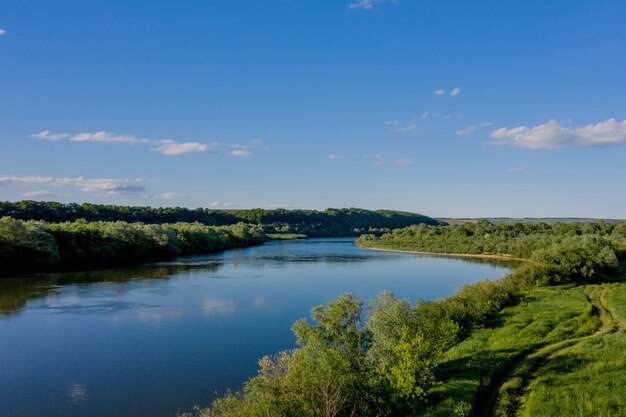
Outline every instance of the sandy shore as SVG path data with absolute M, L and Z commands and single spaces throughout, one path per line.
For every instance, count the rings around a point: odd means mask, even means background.
M 509 261 L 528 261 L 528 259 L 522 258 L 518 258 L 507 255 L 483 254 L 474 254 L 452 253 L 446 253 L 423 251 L 417 251 L 405 250 L 393 249 L 370 247 L 358 246 L 365 249 L 390 252 L 406 253 L 438 256 L 457 257 L 477 258 L 482 259 L 511 260 Z

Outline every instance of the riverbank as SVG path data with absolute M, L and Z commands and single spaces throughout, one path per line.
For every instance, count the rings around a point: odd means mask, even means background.
M 30 273 L 89 270 L 119 266 L 125 266 L 171 259 L 178 256 L 205 254 L 219 252 L 224 250 L 257 245 L 270 240 L 261 226 L 242 223 L 229 226 L 207 226 L 196 223 L 148 224 L 120 222 L 88 222 L 83 220 L 61 223 L 51 223 L 17 220 L 4 216 L 0 221 L 0 264 L 3 265 L 0 275 L 10 275 Z
M 392 252 L 423 255 L 453 257 L 468 258 L 485 259 L 504 260 L 525 262 L 529 259 L 515 257 L 504 254 L 478 254 L 456 253 L 446 253 L 426 251 L 405 250 L 363 246 L 358 244 L 358 241 L 356 246 L 366 249 L 379 251 Z

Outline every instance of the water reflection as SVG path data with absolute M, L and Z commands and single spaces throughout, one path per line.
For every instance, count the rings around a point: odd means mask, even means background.
M 88 400 L 88 394 L 86 386 L 82 384 L 74 384 L 69 388 L 67 396 L 69 397 L 71 403 L 76 404 Z
M 98 292 L 94 295 L 93 288 L 90 284 L 101 283 L 124 284 L 134 280 L 141 280 L 143 285 L 150 285 L 150 280 L 165 280 L 177 275 L 195 272 L 216 272 L 222 267 L 222 263 L 214 260 L 208 260 L 203 263 L 177 263 L 151 264 L 128 268 L 104 269 L 104 270 L 32 275 L 13 278 L 0 278 L 0 313 L 4 316 L 9 316 L 26 306 L 29 301 L 45 297 L 62 296 L 62 288 L 66 286 L 75 286 L 78 291 L 74 291 L 77 296 L 86 295 L 90 297 L 97 296 Z M 99 287 L 99 293 L 102 297 L 120 296 L 126 293 L 130 288 L 118 285 L 109 287 L 103 286 Z M 155 284 L 155 291 L 164 291 L 161 287 Z
M 96 294 L 90 284 L 101 283 L 124 284 L 134 280 L 140 280 L 143 285 L 150 285 L 150 280 L 166 280 L 176 276 L 187 274 L 211 272 L 214 279 L 232 279 L 232 276 L 221 276 L 216 274 L 227 261 L 235 267 L 257 268 L 274 267 L 284 267 L 310 263 L 339 264 L 368 262 L 374 259 L 379 262 L 396 262 L 398 258 L 407 256 L 433 258 L 450 259 L 446 256 L 410 254 L 387 252 L 370 252 L 363 254 L 334 254 L 324 253 L 306 254 L 293 251 L 293 247 L 283 248 L 290 242 L 273 242 L 262 248 L 235 250 L 220 254 L 184 257 L 168 262 L 150 264 L 134 267 L 75 272 L 44 274 L 0 279 L 0 315 L 7 316 L 14 314 L 27 305 L 28 301 L 48 297 L 60 296 L 64 286 L 76 286 L 75 295 L 98 296 L 107 297 L 124 295 L 131 289 L 123 285 L 118 285 L 109 287 L 101 286 Z M 39 307 L 59 312 L 108 312 L 128 308 L 140 307 L 142 305 L 117 304 L 109 302 L 98 305 L 87 306 Z M 502 268 L 512 268 L 519 262 L 507 260 L 471 258 L 456 258 L 466 263 L 496 266 Z M 155 284 L 153 291 L 166 295 L 168 289 Z M 336 243 L 331 240 L 321 239 L 312 246 L 321 243 Z M 271 254 L 278 248 L 291 253 Z M 259 278 L 261 275 L 249 275 L 245 278 Z M 309 244 L 310 240 L 296 242 L 301 243 Z M 323 250 L 327 251 L 330 247 L 325 246 Z M 346 243 L 338 238 L 340 243 Z
M 202 311 L 207 315 L 228 315 L 233 313 L 235 309 L 235 300 L 221 299 L 212 297 L 208 297 L 203 300 L 202 305 Z

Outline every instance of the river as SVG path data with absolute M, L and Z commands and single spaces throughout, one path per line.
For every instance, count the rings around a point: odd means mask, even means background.
M 509 270 L 506 264 L 480 261 L 366 250 L 354 246 L 354 239 L 327 238 L 293 241 L 273 241 L 260 246 L 201 256 L 193 256 L 138 267 L 58 274 L 46 274 L 25 278 L 0 279 L 0 417 L 116 416 L 169 417 L 198 405 L 204 406 L 228 388 L 239 388 L 246 379 L 255 374 L 259 357 L 295 346 L 290 326 L 296 319 L 307 316 L 310 309 L 348 291 L 365 301 L 386 289 L 413 302 L 418 298 L 435 299 L 451 295 L 463 284 L 502 276 Z

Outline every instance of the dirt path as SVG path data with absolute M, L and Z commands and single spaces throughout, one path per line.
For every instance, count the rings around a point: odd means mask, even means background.
M 614 317 L 607 305 L 606 297 L 612 289 L 611 284 L 599 285 L 587 298 L 602 323 L 593 334 L 564 340 L 535 349 L 522 352 L 512 359 L 510 364 L 501 371 L 494 375 L 490 383 L 483 394 L 479 396 L 473 410 L 473 415 L 477 417 L 495 417 L 498 411 L 497 417 L 513 417 L 518 416 L 526 400 L 533 382 L 541 375 L 541 371 L 553 358 L 582 341 L 612 333 L 620 329 L 621 325 Z

